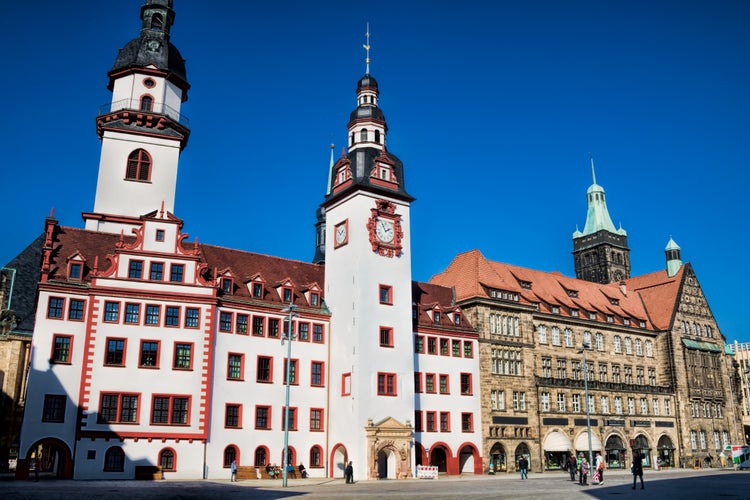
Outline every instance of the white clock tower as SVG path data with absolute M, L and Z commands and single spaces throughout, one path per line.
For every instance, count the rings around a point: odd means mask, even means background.
M 179 154 L 186 146 L 189 134 L 187 120 L 180 112 L 181 104 L 187 100 L 188 83 L 186 78 L 185 63 L 176 47 L 170 43 L 170 31 L 175 15 L 172 9 L 172 0 L 146 0 L 141 9 L 142 28 L 139 35 L 120 50 L 114 65 L 110 71 L 108 88 L 112 91 L 111 103 L 101 108 L 96 125 L 102 145 L 94 209 L 94 213 L 83 213 L 86 229 L 118 233 L 124 229 L 128 235 L 140 216 L 159 210 L 174 211 Z
M 330 339 L 331 400 L 329 406 L 332 422 L 348 423 L 329 428 L 329 443 L 331 476 L 342 476 L 345 462 L 352 461 L 356 478 L 405 477 L 411 473 L 414 461 L 411 453 L 414 400 L 411 280 L 410 204 L 414 199 L 405 191 L 403 164 L 385 148 L 387 127 L 384 115 L 378 105 L 378 83 L 369 73 L 369 45 L 365 45 L 368 54 L 366 74 L 359 80 L 357 90 L 357 107 L 351 114 L 348 126 L 349 148 L 332 167 L 326 200 L 322 205 L 325 213 L 325 300 L 332 313 Z

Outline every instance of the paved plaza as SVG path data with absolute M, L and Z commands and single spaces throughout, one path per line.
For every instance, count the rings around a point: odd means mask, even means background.
M 529 480 L 522 480 L 515 474 L 491 476 L 467 476 L 434 480 L 374 481 L 361 481 L 353 485 L 346 485 L 343 479 L 327 480 L 315 479 L 289 480 L 287 488 L 283 488 L 280 480 L 251 480 L 232 483 L 227 480 L 193 481 L 72 481 L 68 480 L 14 481 L 0 481 L 0 499 L 116 499 L 120 498 L 209 499 L 252 498 L 266 499 L 305 498 L 387 499 L 398 498 L 449 499 L 488 499 L 492 498 L 555 499 L 671 499 L 750 499 L 750 471 L 710 470 L 645 471 L 645 490 L 631 490 L 632 476 L 626 471 L 607 471 L 605 484 L 582 486 L 570 481 L 566 473 L 529 474 Z

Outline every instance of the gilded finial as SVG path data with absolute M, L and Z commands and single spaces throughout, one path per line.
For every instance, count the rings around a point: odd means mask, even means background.
M 370 41 L 369 22 L 367 22 L 366 35 L 366 42 L 363 46 L 363 47 L 366 51 L 366 74 L 369 74 L 370 54 Z

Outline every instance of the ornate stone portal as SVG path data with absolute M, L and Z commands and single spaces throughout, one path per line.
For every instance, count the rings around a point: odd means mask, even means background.
M 375 424 L 369 418 L 366 428 L 368 466 L 368 479 L 404 479 L 412 477 L 412 455 L 413 429 L 409 420 L 404 424 L 391 417 L 388 417 Z

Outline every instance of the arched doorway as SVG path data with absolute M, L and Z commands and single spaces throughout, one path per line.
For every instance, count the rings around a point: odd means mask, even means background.
M 330 465 L 329 477 L 334 478 L 338 477 L 340 478 L 344 478 L 344 473 L 348 454 L 344 444 L 339 444 L 334 446 L 330 458 Z
M 378 478 L 383 479 L 397 479 L 397 456 L 394 449 L 390 447 L 381 448 L 377 453 L 377 468 Z
M 431 448 L 429 452 L 429 465 L 438 467 L 438 472 L 447 473 L 447 456 L 446 449 L 442 446 L 436 446 Z
M 608 468 L 625 468 L 627 460 L 627 456 L 626 449 L 620 436 L 616 435 L 611 435 L 607 440 L 605 444 L 605 459 Z
M 674 467 L 675 462 L 674 455 L 674 445 L 668 435 L 664 435 L 659 438 L 657 445 L 657 458 L 660 462 L 658 463 L 659 467 Z
M 572 447 L 570 440 L 564 432 L 559 430 L 552 430 L 545 438 L 542 445 L 545 459 L 545 469 L 550 470 L 560 469 L 566 463 L 568 455 L 571 453 Z
M 651 467 L 652 463 L 651 454 L 651 448 L 647 438 L 644 434 L 640 434 L 635 437 L 634 441 L 633 452 L 638 451 L 642 457 L 642 463 L 643 467 Z
M 489 471 L 492 475 L 496 472 L 503 472 L 507 471 L 506 454 L 505 449 L 501 443 L 496 443 L 491 447 L 490 454 Z
M 458 458 L 459 459 L 458 470 L 459 474 L 467 473 L 468 474 L 482 474 L 481 458 L 477 449 L 472 444 L 465 444 L 459 449 Z
M 582 451 L 588 460 L 588 432 L 584 431 L 577 436 L 574 442 L 574 447 L 577 455 Z M 591 432 L 591 444 L 592 458 L 598 453 L 601 453 L 603 447 L 601 441 L 595 432 Z
M 515 457 L 514 468 L 518 471 L 518 464 L 521 457 L 526 457 L 531 464 L 531 457 L 529 448 L 526 443 L 520 443 L 516 448 L 515 453 Z
M 71 451 L 65 443 L 55 438 L 45 438 L 32 445 L 27 452 L 26 457 L 29 462 L 34 458 L 40 469 L 40 477 L 51 477 L 68 479 L 72 479 L 73 475 L 73 464 Z
M 420 442 L 416 441 L 415 444 L 415 465 L 423 465 L 426 460 L 427 453 L 424 447 Z

